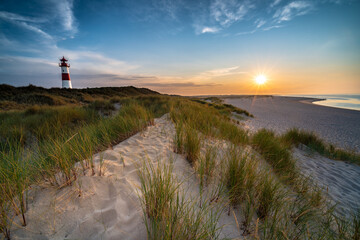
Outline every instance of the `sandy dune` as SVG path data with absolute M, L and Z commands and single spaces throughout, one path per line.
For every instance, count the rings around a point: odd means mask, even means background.
M 302 149 L 295 148 L 292 155 L 297 159 L 297 163 L 304 175 L 309 176 L 314 180 L 316 184 L 323 189 L 332 201 L 333 204 L 337 204 L 336 210 L 343 215 L 352 216 L 350 215 L 360 208 L 360 183 L 359 179 L 360 175 L 360 166 L 340 161 L 336 161 L 332 160 L 306 149 L 306 147 L 302 147 Z
M 187 180 L 183 185 L 183 189 L 188 192 L 188 198 L 197 198 L 199 194 L 198 180 L 188 162 L 180 155 L 172 153 L 172 142 L 174 131 L 174 126 L 166 116 L 155 120 L 154 126 L 150 126 L 144 131 L 139 133 L 104 152 L 95 155 L 96 167 L 96 176 L 90 176 L 90 172 L 80 177 L 70 186 L 58 190 L 47 185 L 41 186 L 33 186 L 29 192 L 28 209 L 26 216 L 29 224 L 24 229 L 16 217 L 12 230 L 12 239 L 147 239 L 145 224 L 143 220 L 143 213 L 138 195 L 140 183 L 137 173 L 141 161 L 146 159 L 155 163 L 161 160 L 167 162 L 171 159 L 174 163 L 174 173 L 178 178 Z M 235 221 L 233 215 L 222 214 L 218 226 L 224 226 L 220 237 L 238 238 L 240 234 Z M 104 160 L 105 176 L 98 176 L 98 164 L 101 154 Z

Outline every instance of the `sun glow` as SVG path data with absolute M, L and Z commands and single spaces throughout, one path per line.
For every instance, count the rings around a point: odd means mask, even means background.
M 255 78 L 255 82 L 259 85 L 262 85 L 266 83 L 267 79 L 267 77 L 265 75 L 261 74 L 259 76 L 258 74 Z

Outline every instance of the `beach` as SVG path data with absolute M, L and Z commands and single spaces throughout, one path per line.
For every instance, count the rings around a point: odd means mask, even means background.
M 254 118 L 246 118 L 243 122 L 243 126 L 251 132 L 254 132 L 262 128 L 270 129 L 279 134 L 283 133 L 294 127 L 308 131 L 312 131 L 326 141 L 340 147 L 360 152 L 360 111 L 350 110 L 317 105 L 311 103 L 319 99 L 296 97 L 288 97 L 272 96 L 274 97 L 236 98 L 224 98 L 225 102 L 248 111 L 254 115 Z M 305 146 L 298 148 L 294 148 L 292 154 L 297 161 L 297 165 L 303 174 L 310 177 L 314 180 L 314 184 L 321 187 L 324 193 L 328 195 L 333 204 L 337 204 L 337 211 L 344 215 L 350 215 L 360 207 L 359 201 L 360 197 L 360 166 L 358 165 L 330 159 L 320 155 L 316 152 L 312 151 Z
M 312 98 L 273 96 L 270 97 L 224 98 L 225 102 L 248 111 L 254 115 L 254 118 L 247 118 L 245 122 L 245 127 L 253 132 L 262 128 L 266 128 L 274 131 L 279 134 L 283 133 L 292 128 L 297 128 L 315 132 L 320 137 L 326 141 L 340 147 L 358 152 L 360 152 L 360 111 L 323 106 L 312 104 L 312 102 L 319 100 Z

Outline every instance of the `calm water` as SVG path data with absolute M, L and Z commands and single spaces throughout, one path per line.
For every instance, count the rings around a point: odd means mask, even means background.
M 314 98 L 325 99 L 327 100 L 312 102 L 315 104 L 326 106 L 341 108 L 348 109 L 356 110 L 360 111 L 360 95 L 301 95 L 304 97 L 309 97 Z

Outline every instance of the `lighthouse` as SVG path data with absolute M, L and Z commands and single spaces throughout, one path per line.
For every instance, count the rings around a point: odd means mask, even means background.
M 64 56 L 60 59 L 61 63 L 59 63 L 59 67 L 61 67 L 62 79 L 62 88 L 72 88 L 72 84 L 71 83 L 69 70 L 70 66 L 71 65 L 66 62 L 68 61 Z

